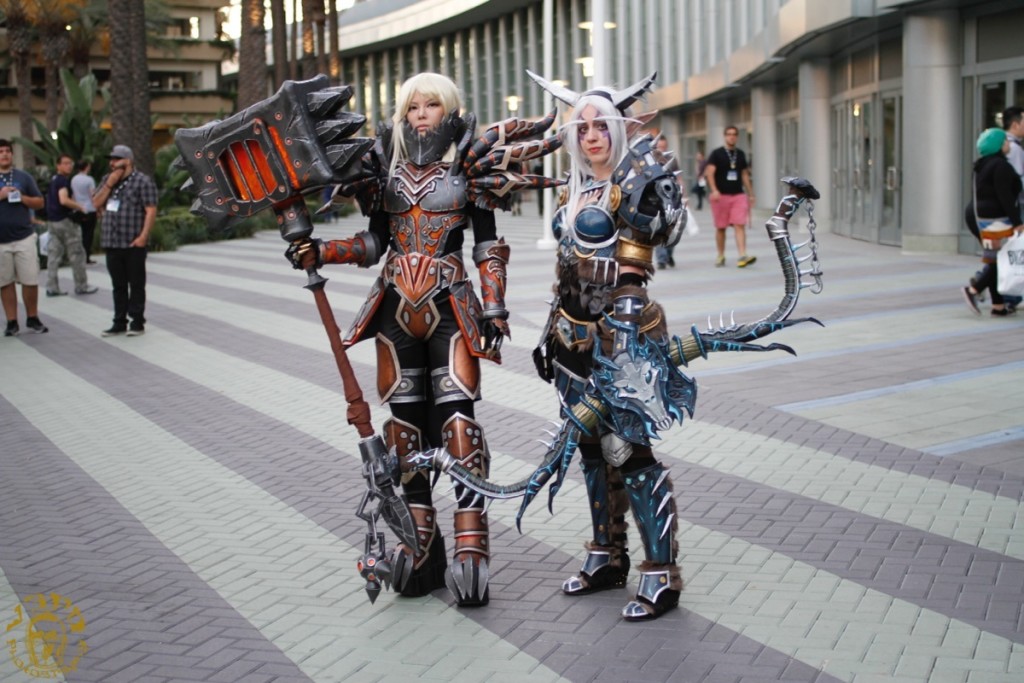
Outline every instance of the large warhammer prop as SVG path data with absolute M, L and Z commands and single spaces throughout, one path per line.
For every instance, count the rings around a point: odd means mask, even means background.
M 199 194 L 191 211 L 205 217 L 213 230 L 228 230 L 240 221 L 268 208 L 276 214 L 282 238 L 290 243 L 310 238 L 314 228 L 303 196 L 329 185 L 351 182 L 363 174 L 361 159 L 374 143 L 371 138 L 351 137 L 365 125 L 364 116 L 340 110 L 353 94 L 350 86 L 330 87 L 326 75 L 303 82 L 286 81 L 275 95 L 221 121 L 215 121 L 198 128 L 178 130 L 174 139 L 181 155 L 179 162 L 191 175 L 183 187 Z M 341 376 L 348 405 L 347 420 L 357 429 L 367 488 L 356 514 L 368 524 L 363 556 L 358 565 L 372 603 L 383 586 L 390 586 L 393 572 L 385 549 L 385 535 L 375 524 L 381 517 L 409 548 L 417 545 L 415 526 L 406 501 L 396 490 L 398 466 L 379 435 L 375 435 L 370 421 L 370 413 L 342 344 L 340 331 L 324 291 L 326 280 L 310 267 L 306 287 L 312 291 Z

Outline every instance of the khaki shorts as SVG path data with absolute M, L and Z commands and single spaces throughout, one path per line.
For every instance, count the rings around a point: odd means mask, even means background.
M 5 286 L 17 282 L 23 285 L 35 286 L 39 285 L 39 259 L 37 247 L 37 236 L 34 232 L 22 240 L 0 244 L 0 286 Z

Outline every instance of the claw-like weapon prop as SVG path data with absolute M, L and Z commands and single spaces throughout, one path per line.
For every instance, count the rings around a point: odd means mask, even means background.
M 199 128 L 178 130 L 174 139 L 181 155 L 175 164 L 186 168 L 190 176 L 183 189 L 191 188 L 199 194 L 191 210 L 205 217 L 212 229 L 226 229 L 266 208 L 276 213 L 282 238 L 291 243 L 308 239 L 314 228 L 303 196 L 332 184 L 354 181 L 362 174 L 360 158 L 372 145 L 373 139 L 352 137 L 366 122 L 363 116 L 340 110 L 353 93 L 350 86 L 331 87 L 323 74 L 309 81 L 286 81 L 275 95 L 251 106 L 222 121 L 213 121 Z M 364 554 L 357 567 L 367 582 L 366 590 L 372 603 L 383 585 L 390 586 L 390 570 L 383 533 L 377 531 L 376 520 L 381 518 L 410 548 L 417 545 L 415 525 L 405 499 L 396 492 L 397 480 L 392 477 L 398 466 L 372 428 L 369 409 L 343 347 L 340 331 L 323 288 L 327 281 L 312 267 L 307 270 L 307 288 L 312 291 L 343 383 L 349 424 L 355 426 L 361 438 L 359 445 L 367 489 L 356 514 L 368 524 Z
M 795 351 L 787 345 L 775 343 L 763 345 L 751 343 L 780 329 L 804 322 L 822 323 L 813 317 L 790 319 L 802 289 L 810 288 L 813 294 L 822 292 L 822 273 L 818 257 L 812 201 L 821 196 L 806 178 L 788 177 L 782 179 L 788 189 L 766 226 L 769 238 L 773 241 L 784 274 L 784 296 L 774 311 L 758 321 L 742 325 L 720 323 L 718 328 L 711 327 L 703 333 L 694 325 L 688 337 L 673 336 L 666 350 L 669 361 L 679 368 L 699 357 L 706 358 L 709 352 L 732 351 L 768 351 L 781 350 L 795 355 Z M 608 420 L 610 408 L 597 392 L 588 391 L 580 401 L 565 411 L 565 418 L 554 434 L 541 463 L 529 477 L 513 484 L 499 485 L 473 474 L 442 448 L 413 455 L 401 466 L 412 469 L 432 469 L 439 473 L 446 473 L 463 485 L 470 494 L 490 499 L 524 498 L 516 517 L 517 528 L 521 529 L 521 520 L 529 504 L 549 481 L 549 510 L 551 510 L 554 496 L 561 487 L 581 435 L 595 434 L 599 426 Z M 789 220 L 806 200 L 808 209 L 810 238 L 803 243 L 793 246 L 788 229 Z M 800 264 L 811 261 L 809 269 L 801 270 Z M 797 251 L 807 248 L 808 254 L 798 257 Z

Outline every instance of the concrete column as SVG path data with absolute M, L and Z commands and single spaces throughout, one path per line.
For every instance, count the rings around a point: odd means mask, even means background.
M 752 172 L 752 181 L 757 201 L 755 209 L 773 210 L 780 191 L 777 147 L 776 102 L 774 89 L 761 86 L 752 88 L 751 97 L 753 143 L 751 153 L 755 166 Z
M 591 14 L 590 18 L 591 24 L 592 54 L 594 61 L 594 85 L 607 85 L 611 83 L 609 64 L 610 60 L 610 38 L 604 24 L 607 20 L 607 8 L 605 0 L 591 0 Z
M 500 85 L 500 100 L 499 109 L 495 120 L 505 120 L 510 114 L 507 98 L 513 94 L 509 77 L 507 26 L 507 15 L 503 15 L 498 18 L 497 26 L 498 36 L 498 53 L 497 67 L 499 77 L 497 81 Z
M 726 125 L 733 125 L 733 122 L 726 120 L 726 111 L 723 103 L 719 102 L 711 102 L 706 105 L 705 113 L 706 119 L 707 153 L 709 154 L 714 149 L 724 145 L 724 129 Z
M 798 68 L 799 109 L 800 115 L 798 138 L 798 159 L 800 176 L 807 178 L 822 194 L 822 198 L 815 202 L 815 219 L 822 230 L 830 230 L 831 199 L 828 195 L 832 167 L 830 125 L 829 62 L 825 60 L 810 60 L 801 62 Z
M 960 95 L 960 24 L 956 10 L 907 15 L 904 22 L 903 41 L 903 123 L 902 246 L 904 252 L 940 252 L 957 253 L 959 231 L 963 209 L 960 199 L 961 173 L 960 146 L 955 142 L 960 139 L 962 117 Z
M 471 65 L 469 79 L 469 84 L 472 94 L 472 110 L 478 117 L 482 115 L 483 103 L 481 92 L 479 75 L 480 69 L 478 68 L 480 61 L 480 42 L 479 29 L 471 26 L 468 30 L 469 36 L 469 64 Z
M 495 78 L 495 66 L 494 61 L 495 45 L 492 36 L 492 21 L 486 21 L 483 26 L 484 72 L 483 84 L 486 89 L 485 105 L 482 112 L 477 112 L 480 117 L 480 123 L 487 124 L 497 120 L 497 106 L 495 92 L 497 85 Z

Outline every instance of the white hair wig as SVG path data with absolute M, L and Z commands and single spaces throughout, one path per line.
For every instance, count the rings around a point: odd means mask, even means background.
M 392 149 L 392 157 L 389 174 L 393 174 L 397 162 L 408 159 L 402 128 L 405 124 L 412 100 L 417 94 L 430 99 L 436 99 L 442 104 L 443 116 L 462 109 L 463 105 L 457 85 L 449 78 L 443 75 L 431 72 L 424 72 L 411 77 L 402 83 L 398 93 L 393 116 Z M 450 156 L 455 157 L 453 148 L 446 157 Z
M 578 131 L 583 122 L 582 114 L 589 107 L 593 107 L 598 114 L 595 118 L 605 122 L 608 129 L 610 148 L 609 162 L 613 168 L 617 166 L 628 150 L 627 123 L 632 120 L 627 114 L 618 110 L 609 97 L 599 94 L 584 94 L 576 103 L 570 120 L 562 129 L 561 134 L 563 145 L 571 160 L 568 184 L 568 219 L 572 221 L 580 207 L 577 206 L 580 194 L 589 178 L 593 177 L 594 171 L 581 146 Z M 606 190 L 598 204 L 601 208 L 608 210 L 608 194 Z M 611 93 L 612 89 L 600 88 L 601 92 Z

